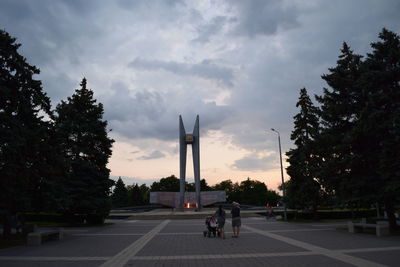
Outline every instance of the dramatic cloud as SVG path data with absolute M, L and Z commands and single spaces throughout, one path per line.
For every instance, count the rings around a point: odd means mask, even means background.
M 168 141 L 175 141 L 177 137 L 178 121 L 179 115 L 182 115 L 185 122 L 188 121 L 188 132 L 192 132 L 192 126 L 197 114 L 201 114 L 200 122 L 201 126 L 201 133 L 205 134 L 210 130 L 216 130 L 221 128 L 225 121 L 231 114 L 229 106 L 219 106 L 212 102 L 205 102 L 190 96 L 188 92 L 181 96 L 181 102 L 177 101 L 176 95 L 167 93 L 153 92 L 146 90 L 132 92 L 121 85 L 115 89 L 115 93 L 104 100 L 105 109 L 109 111 L 104 116 L 109 122 L 112 129 L 123 136 L 133 139 L 138 138 L 153 138 Z
M 141 70 L 154 71 L 164 70 L 165 71 L 171 72 L 177 75 L 185 76 L 187 75 L 200 77 L 206 79 L 216 80 L 217 82 L 221 82 L 229 86 L 233 85 L 232 78 L 233 80 L 233 71 L 232 69 L 220 66 L 217 65 L 210 60 L 203 60 L 202 62 L 195 64 L 181 63 L 168 61 L 150 60 L 146 60 L 139 58 L 137 58 L 128 65 L 135 69 Z
M 238 14 L 237 21 L 237 25 L 233 32 L 239 35 L 245 35 L 250 37 L 254 37 L 258 35 L 272 35 L 276 33 L 279 28 L 288 29 L 298 26 L 297 17 L 299 15 L 295 6 L 289 6 L 285 1 L 263 0 L 244 1 L 236 0 L 235 3 Z
M 271 175 L 279 177 L 277 136 L 270 128 L 280 130 L 283 153 L 293 147 L 290 137 L 300 88 L 306 87 L 310 95 L 321 94 L 325 85 L 319 76 L 335 65 L 343 41 L 347 41 L 355 53 L 365 54 L 370 51 L 370 43 L 376 40 L 383 26 L 400 34 L 400 0 L 309 1 L 291 0 L 237 0 L 215 1 L 159 0 L 115 1 L 93 0 L 2 0 L 0 4 L 0 27 L 6 30 L 22 44 L 20 51 L 30 63 L 41 69 L 40 79 L 54 106 L 72 94 L 83 77 L 87 77 L 89 88 L 93 89 L 97 100 L 105 105 L 104 115 L 116 141 L 110 163 L 112 175 L 136 177 L 136 181 L 148 181 L 178 173 L 178 117 L 182 114 L 187 132 L 192 131 L 195 118 L 199 113 L 202 142 L 202 176 L 213 179 L 210 184 L 226 178 L 238 179 L 254 175 L 264 176 Z M 157 168 L 151 168 L 156 160 Z

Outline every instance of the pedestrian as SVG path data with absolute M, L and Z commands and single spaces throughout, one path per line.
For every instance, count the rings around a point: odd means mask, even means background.
M 238 238 L 239 236 L 241 224 L 240 209 L 240 204 L 236 202 L 233 202 L 233 206 L 231 211 L 232 217 L 233 238 Z
M 273 210 L 272 206 L 268 203 L 266 205 L 266 218 L 267 220 L 273 217 Z
M 225 239 L 224 227 L 225 223 L 225 219 L 226 213 L 224 209 L 223 210 L 222 205 L 219 205 L 219 206 L 214 215 L 217 219 L 217 225 L 219 236 L 224 239 Z

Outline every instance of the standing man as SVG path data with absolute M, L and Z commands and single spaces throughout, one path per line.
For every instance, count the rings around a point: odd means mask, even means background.
M 235 202 L 233 202 L 233 206 L 231 212 L 232 218 L 233 238 L 238 238 L 240 230 L 241 222 L 240 211 L 240 207 L 239 203 Z

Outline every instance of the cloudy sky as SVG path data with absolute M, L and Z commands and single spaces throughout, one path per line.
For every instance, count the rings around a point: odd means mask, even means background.
M 89 87 L 94 90 L 96 99 L 105 105 L 104 118 L 108 121 L 115 143 L 109 165 L 113 177 L 121 176 L 128 185 L 136 182 L 149 184 L 154 181 L 172 174 L 179 175 L 178 135 L 178 116 L 182 115 L 187 133 L 192 131 L 196 115 L 200 114 L 201 144 L 201 175 L 210 185 L 228 179 L 240 181 L 248 177 L 265 182 L 273 190 L 281 183 L 277 134 L 269 129 L 274 128 L 280 131 L 283 153 L 293 147 L 290 137 L 300 88 L 306 87 L 310 95 L 321 94 L 324 84 L 320 77 L 329 67 L 334 66 L 343 41 L 347 42 L 356 53 L 364 54 L 370 51 L 370 43 L 376 40 L 383 26 L 400 34 L 400 1 L 396 0 L 289 0 L 226 0 L 192 1 L 176 0 L 120 0 L 112 1 L 90 0 L 0 0 L 0 26 L 22 43 L 20 51 L 30 63 L 41 69 L 40 79 L 54 106 L 72 94 L 83 77 L 87 77 Z M 187 172 L 188 181 L 193 182 L 193 166 L 189 148 Z

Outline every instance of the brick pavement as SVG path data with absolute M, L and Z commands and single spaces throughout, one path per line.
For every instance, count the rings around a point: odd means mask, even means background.
M 205 228 L 203 219 L 181 220 L 129 220 L 117 221 L 114 225 L 105 227 L 73 229 L 69 230 L 64 240 L 47 242 L 40 246 L 32 247 L 27 246 L 0 250 L 0 266 L 103 266 L 249 266 L 345 266 L 400 266 L 400 237 L 377 237 L 371 234 L 353 234 L 336 230 L 337 224 L 300 224 L 271 221 L 258 217 L 241 219 L 243 225 L 240 238 L 232 238 L 231 225 L 228 219 L 225 227 L 227 239 L 216 238 L 204 238 L 202 232 Z

